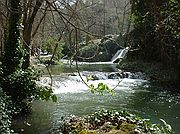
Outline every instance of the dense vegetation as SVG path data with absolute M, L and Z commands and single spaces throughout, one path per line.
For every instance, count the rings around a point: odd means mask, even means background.
M 2 22 L 0 25 L 1 50 L 0 73 L 0 132 L 5 133 L 10 133 L 11 119 L 13 115 L 30 112 L 32 101 L 36 99 L 50 100 L 56 101 L 56 96 L 52 94 L 52 90 L 48 88 L 40 87 L 36 82 L 41 75 L 38 70 L 30 66 L 30 56 L 37 52 L 38 55 L 43 51 L 53 55 L 50 60 L 59 60 L 64 55 L 70 59 L 82 61 L 109 61 L 119 48 L 129 46 L 130 51 L 137 50 L 136 53 L 129 56 L 130 61 L 135 60 L 141 60 L 140 64 L 145 67 L 142 71 L 149 73 L 146 67 L 155 63 L 159 62 L 157 67 L 151 69 L 155 70 L 157 68 L 162 71 L 165 67 L 168 71 L 163 71 L 163 74 L 170 74 L 169 69 L 178 76 L 167 75 L 170 79 L 175 78 L 173 84 L 180 87 L 180 31 L 180 5 L 178 0 L 154 0 L 150 1 L 136 0 L 130 0 L 130 2 L 116 0 L 94 1 L 83 1 L 83 0 L 67 2 L 63 1 L 55 1 L 34 0 L 36 1 L 28 0 L 23 1 L 19 0 L 2 0 L 0 4 L 3 8 L 0 12 L 0 19 Z M 110 90 L 102 82 L 97 89 L 105 89 Z M 156 75 L 152 75 L 154 79 L 160 79 Z M 167 81 L 160 78 L 164 85 Z M 137 64 L 131 64 L 136 70 Z M 95 90 L 91 85 L 91 93 Z M 130 121 L 131 128 L 135 125 Z M 127 70 L 126 64 L 121 63 Z M 90 122 L 92 125 L 97 122 Z M 130 26 L 133 21 L 133 27 Z M 115 34 L 111 36 L 106 34 Z M 144 64 L 144 61 L 150 63 Z M 142 129 L 143 133 L 146 130 Z M 162 76 L 160 72 L 157 73 Z
M 172 63 L 175 65 L 179 64 L 178 63 L 179 49 L 179 41 L 180 37 L 179 33 L 180 29 L 178 21 L 179 21 L 179 13 L 180 13 L 178 0 L 153 1 L 146 2 L 133 0 L 131 1 L 132 5 L 132 12 L 134 25 L 134 29 L 132 32 L 134 41 L 133 44 L 134 47 L 138 47 L 143 51 L 144 57 L 145 59 L 153 61 L 160 61 L 167 65 L 167 64 Z
M 172 133 L 171 126 L 169 125 L 163 120 L 161 121 L 165 124 L 162 126 L 155 124 L 151 124 L 147 119 L 143 119 L 139 117 L 124 111 L 118 112 L 119 111 L 114 111 L 104 110 L 103 108 L 103 110 L 96 112 L 93 114 L 83 118 L 72 117 L 68 120 L 64 122 L 61 129 L 62 129 L 63 134 L 69 133 L 70 132 L 74 134 L 76 133 L 85 134 L 90 134 L 88 133 L 95 134 L 101 133 L 108 134 L 124 134 L 146 134 L 144 133 L 153 134 L 168 134 Z
M 28 113 L 31 109 L 31 102 L 35 99 L 40 98 L 45 100 L 49 100 L 51 97 L 55 102 L 56 98 L 52 93 L 52 90 L 37 85 L 36 82 L 40 76 L 38 71 L 33 68 L 29 67 L 24 67 L 24 63 L 26 62 L 24 56 L 27 55 L 22 53 L 27 51 L 23 51 L 20 39 L 20 32 L 21 28 L 20 25 L 21 13 L 20 0 L 16 0 L 18 1 L 10 1 L 10 7 L 11 11 L 9 17 L 7 30 L 5 34 L 6 40 L 5 38 L 4 47 L 4 53 L 2 59 L 2 63 L 0 67 L 0 87 L 3 89 L 0 89 L 0 109 L 1 107 L 0 112 L 1 112 L 0 117 L 0 132 L 3 133 L 11 133 L 10 129 L 12 116 L 15 115 L 22 113 Z
M 178 0 L 153 1 L 146 2 L 133 0 L 131 1 L 132 5 L 132 10 L 134 25 L 134 29 L 131 34 L 133 35 L 133 47 L 137 47 L 141 49 L 143 58 L 149 61 L 159 61 L 163 63 L 165 65 L 170 67 L 174 66 L 178 69 L 179 69 L 180 59 L 180 46 L 179 42 L 180 38 L 180 29 L 179 22 L 180 16 L 179 18 L 180 10 L 179 11 L 180 6 Z

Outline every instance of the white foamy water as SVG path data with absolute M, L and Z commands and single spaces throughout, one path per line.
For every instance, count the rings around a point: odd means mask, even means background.
M 113 63 L 118 59 L 122 59 L 126 56 L 126 52 L 127 53 L 129 48 L 126 48 L 118 50 L 114 56 L 112 57 L 111 62 Z
M 58 76 L 53 76 L 52 82 L 52 86 L 51 86 L 54 92 L 54 94 L 67 93 L 72 93 L 87 92 L 89 89 L 88 85 L 92 84 L 96 87 L 95 88 L 97 87 L 99 83 L 103 83 L 108 85 L 109 87 L 113 89 L 115 87 L 117 88 L 114 90 L 122 90 L 130 92 L 130 91 L 133 92 L 133 87 L 135 87 L 142 84 L 146 82 L 146 80 L 138 79 L 130 79 L 126 78 L 122 79 L 114 79 L 96 80 L 92 80 L 87 82 L 87 78 L 84 76 L 82 76 L 83 80 L 87 83 L 87 85 L 85 84 L 84 83 L 80 77 L 81 76 L 60 76 L 56 75 Z M 51 80 L 50 77 L 42 77 L 38 83 L 43 86 L 48 86 L 49 88 L 51 84 Z

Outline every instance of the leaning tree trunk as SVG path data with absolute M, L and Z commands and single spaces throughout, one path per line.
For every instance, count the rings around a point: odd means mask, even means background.
M 9 0 L 10 7 L 10 11 L 8 23 L 5 39 L 4 46 L 4 53 L 2 62 L 4 75 L 6 76 L 11 74 L 16 71 L 17 68 L 19 67 L 21 58 L 22 58 L 22 54 L 20 50 L 20 31 L 20 27 L 21 11 L 20 0 Z

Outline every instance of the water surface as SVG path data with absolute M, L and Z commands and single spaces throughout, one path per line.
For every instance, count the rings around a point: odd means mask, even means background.
M 117 110 L 126 110 L 139 115 L 143 117 L 151 119 L 152 122 L 156 123 L 160 123 L 159 119 L 163 119 L 172 125 L 173 129 L 176 134 L 180 134 L 180 95 L 176 93 L 171 92 L 161 87 L 153 85 L 146 80 L 141 79 L 137 78 L 111 79 L 107 79 L 107 75 L 112 72 L 117 72 L 118 70 L 115 66 L 115 64 L 106 64 L 81 64 L 79 68 L 82 75 L 82 78 L 86 81 L 87 74 L 95 74 L 102 79 L 99 80 L 89 81 L 88 85 L 92 83 L 96 85 L 100 82 L 107 84 L 112 88 L 117 86 L 116 91 L 115 97 L 109 94 L 99 95 L 90 93 L 89 88 L 85 85 L 77 74 L 77 69 L 73 67 L 74 68 L 55 66 L 51 67 L 53 78 L 53 85 L 54 91 L 58 97 L 58 103 L 49 102 L 35 101 L 33 104 L 33 112 L 29 115 L 25 117 L 18 118 L 14 120 L 14 125 L 15 131 L 24 134 L 39 134 L 54 133 L 53 130 L 59 128 L 60 125 L 63 118 L 71 115 L 82 116 L 92 113 L 103 108 Z M 45 72 L 45 76 L 41 78 L 40 83 L 46 85 L 50 84 L 50 79 Z

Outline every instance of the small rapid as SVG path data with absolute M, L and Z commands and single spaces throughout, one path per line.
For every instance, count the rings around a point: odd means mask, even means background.
M 39 82 L 37 83 L 43 86 L 47 86 L 52 88 L 54 93 L 54 94 L 67 93 L 75 93 L 88 91 L 89 89 L 88 85 L 89 85 L 93 84 L 96 88 L 100 82 L 108 85 L 111 88 L 117 90 L 125 90 L 129 91 L 133 89 L 133 87 L 142 85 L 143 84 L 147 82 L 147 80 L 139 79 L 140 78 L 132 79 L 133 78 L 139 76 L 136 74 L 133 75 L 130 73 L 129 72 L 125 73 L 113 72 L 115 73 L 104 72 L 100 72 L 96 71 L 94 72 L 84 71 L 80 73 L 81 77 L 77 74 L 79 73 L 67 73 L 59 75 L 54 75 L 53 74 L 52 79 L 50 77 L 46 76 L 41 77 Z M 88 80 L 88 76 L 92 78 L 92 80 Z M 51 84 L 52 82 L 52 86 Z
M 82 116 L 90 114 L 94 112 L 103 108 L 111 110 L 125 110 L 141 116 L 145 118 L 149 118 L 152 122 L 156 123 L 160 123 L 159 119 L 163 119 L 169 123 L 172 127 L 176 134 L 180 133 L 180 127 L 179 129 L 180 119 L 180 94 L 170 92 L 163 87 L 151 84 L 143 73 L 139 72 L 132 73 L 130 72 L 124 72 L 116 68 L 114 64 L 108 62 L 107 64 L 83 63 L 79 64 L 79 70 L 82 77 L 81 79 L 77 72 L 77 70 L 73 65 L 70 69 L 68 66 L 63 67 L 61 66 L 53 66 L 49 68 L 52 74 L 52 88 L 58 99 L 57 103 L 49 102 L 38 101 L 34 101 L 32 107 L 32 113 L 29 115 L 24 117 L 20 117 L 13 120 L 13 129 L 20 134 L 45 134 L 54 133 L 54 130 L 58 130 L 60 126 L 63 119 L 71 115 Z M 111 89 L 115 87 L 115 96 L 107 93 L 100 95 L 97 93 L 91 93 L 88 87 L 82 82 L 82 78 L 89 85 L 93 83 L 95 87 L 101 82 L 108 85 Z M 44 75 L 40 79 L 39 84 L 45 86 L 51 86 L 51 79 L 48 75 L 48 73 L 44 71 Z M 92 80 L 86 81 L 90 75 L 94 79 Z

